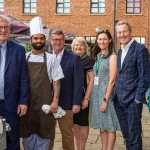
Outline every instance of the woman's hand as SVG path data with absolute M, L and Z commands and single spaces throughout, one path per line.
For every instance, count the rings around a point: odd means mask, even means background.
M 103 101 L 100 107 L 100 112 L 104 112 L 102 113 L 106 112 L 107 106 L 107 102 L 105 101 Z
M 88 107 L 88 100 L 86 99 L 85 98 L 82 102 L 82 108 L 83 110 Z

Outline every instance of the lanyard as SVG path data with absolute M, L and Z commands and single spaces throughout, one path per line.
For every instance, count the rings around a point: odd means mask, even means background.
M 84 54 L 80 56 L 81 59 L 85 58 L 87 55 L 85 52 Z
M 100 65 L 101 65 L 104 59 L 105 58 L 103 58 L 98 59 L 100 60 L 96 59 L 96 77 L 98 74 Z

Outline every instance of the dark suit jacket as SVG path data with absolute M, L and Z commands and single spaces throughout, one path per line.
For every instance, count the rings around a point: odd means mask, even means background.
M 72 109 L 72 105 L 81 105 L 81 104 L 83 93 L 84 78 L 83 70 L 81 62 L 80 57 L 76 55 L 69 51 L 65 50 L 64 51 L 61 62 L 61 66 L 65 77 L 62 79 L 61 80 L 61 88 L 59 100 L 59 106 L 66 110 L 70 110 Z
M 150 79 L 150 64 L 148 51 L 143 44 L 140 44 L 135 41 L 131 44 L 131 45 L 128 51 L 121 68 L 121 56 L 122 50 L 120 49 L 118 53 L 118 65 L 117 63 L 118 69 L 118 74 L 116 84 L 116 91 L 118 100 L 120 103 L 121 104 L 126 106 L 127 105 L 132 101 L 136 99 L 137 100 L 141 102 L 144 102 L 145 100 L 145 93 L 148 88 Z
M 4 100 L 6 108 L 8 112 L 16 112 L 18 104 L 27 104 L 28 98 L 28 74 L 26 60 L 25 52 L 25 48 L 22 46 L 14 42 L 10 41 L 7 42 L 6 61 L 5 65 L 4 82 Z

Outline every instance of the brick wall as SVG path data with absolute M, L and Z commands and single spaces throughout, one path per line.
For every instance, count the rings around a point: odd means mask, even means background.
M 35 15 L 26 15 L 22 13 L 23 6 L 22 5 L 23 0 L 5 0 L 5 12 L 6 12 L 18 19 L 24 21 L 30 21 L 33 17 L 38 16 L 36 15 L 41 16 L 44 24 L 45 25 L 51 28 L 58 28 L 63 30 L 64 31 L 75 34 L 79 36 L 93 36 L 96 34 L 95 30 L 98 26 L 101 29 L 109 29 L 113 36 L 114 28 L 114 16 L 113 18 L 114 10 L 114 0 L 110 0 L 106 1 L 106 14 L 102 15 L 94 15 L 90 14 L 90 0 L 70 0 L 71 2 L 71 14 L 69 15 L 60 15 L 56 14 L 56 0 L 37 0 L 37 14 Z M 150 4 L 149 0 L 142 0 L 142 14 L 140 15 L 127 15 L 126 12 L 126 1 L 124 0 L 117 0 L 117 17 L 118 21 L 123 20 L 127 21 L 132 24 L 133 30 L 133 36 L 141 36 L 146 37 L 146 46 L 150 48 Z M 119 43 L 117 44 L 118 46 L 116 47 L 119 47 Z

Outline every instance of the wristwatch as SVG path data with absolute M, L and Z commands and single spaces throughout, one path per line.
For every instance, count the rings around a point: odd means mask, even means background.
M 104 98 L 103 101 L 106 102 L 107 102 L 106 98 Z

